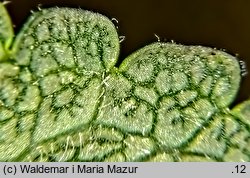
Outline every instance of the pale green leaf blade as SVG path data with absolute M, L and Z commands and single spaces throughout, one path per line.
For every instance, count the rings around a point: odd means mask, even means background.
M 33 13 L 15 39 L 10 60 L 0 62 L 0 161 L 248 161 L 250 157 L 249 147 L 250 139 L 248 116 L 250 112 L 248 100 L 231 111 L 229 107 L 235 98 L 239 88 L 241 77 L 239 64 L 236 58 L 224 52 L 207 47 L 178 45 L 173 43 L 153 43 L 135 52 L 125 59 L 119 68 L 114 67 L 119 53 L 119 40 L 116 29 L 110 20 L 102 15 L 80 9 L 60 8 L 49 8 Z
M 232 109 L 231 113 L 238 118 L 243 122 L 247 124 L 250 128 L 250 100 L 246 100 L 248 101 L 245 101 L 241 103 Z
M 133 91 L 126 97 L 135 97 L 135 100 L 146 103 L 148 110 L 140 111 L 146 113 L 152 113 L 145 117 L 149 119 L 151 115 L 151 121 L 139 121 L 133 128 L 141 127 L 147 130 L 147 134 L 151 132 L 163 147 L 172 149 L 177 148 L 189 141 L 193 136 L 196 133 L 219 111 L 227 108 L 231 103 L 235 97 L 238 91 L 240 82 L 240 68 L 236 58 L 224 52 L 209 48 L 198 46 L 186 46 L 168 43 L 154 43 L 143 48 L 134 53 L 124 60 L 119 70 L 130 83 L 131 87 L 127 91 Z M 141 120 L 144 118 L 138 116 Z
M 2 62 L 0 66 L 1 77 L 0 78 L 1 120 L 0 131 L 3 136 L 0 145 L 0 160 L 11 160 L 17 157 L 20 153 L 24 154 L 29 150 L 28 146 L 33 147 L 43 141 L 52 139 L 60 135 L 81 129 L 91 122 L 95 115 L 103 89 L 102 84 L 102 80 L 105 75 L 115 63 L 118 57 L 119 51 L 119 40 L 114 26 L 110 20 L 104 16 L 89 11 L 65 8 L 49 8 L 33 13 L 28 20 L 17 36 L 14 42 L 12 59 L 11 63 Z M 8 154 L 2 154 L 7 151 L 8 149 Z
M 0 61 L 3 60 L 5 60 L 9 54 L 9 48 L 12 42 L 14 35 L 14 33 L 11 20 L 7 12 L 5 6 L 4 8 L 4 4 L 0 2 Z

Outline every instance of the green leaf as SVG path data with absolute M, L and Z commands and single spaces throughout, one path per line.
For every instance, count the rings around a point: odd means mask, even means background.
M 239 118 L 239 119 L 250 127 L 250 100 L 247 100 L 233 108 L 232 113 L 235 117 Z
M 0 161 L 250 161 L 249 147 L 250 137 L 249 124 L 246 120 L 250 111 L 248 106 L 244 104 L 236 111 L 230 111 L 229 107 L 237 94 L 241 80 L 239 63 L 236 58 L 222 51 L 200 46 L 187 46 L 170 43 L 154 43 L 140 49 L 132 54 L 123 61 L 120 67 L 116 68 L 115 64 L 119 54 L 119 40 L 116 29 L 110 20 L 102 15 L 85 10 L 65 8 L 49 8 L 33 13 L 15 39 L 12 45 L 12 55 L 6 60 L 0 62 Z
M 7 12 L 4 6 L 4 4 L 0 3 L 0 61 L 5 59 L 8 58 L 9 53 L 8 49 L 9 50 L 10 45 L 11 45 L 14 34 L 11 21 Z

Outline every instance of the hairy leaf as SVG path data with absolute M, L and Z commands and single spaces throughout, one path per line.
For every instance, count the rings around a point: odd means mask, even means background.
M 238 91 L 241 79 L 239 63 L 236 58 L 224 52 L 207 47 L 197 46 L 187 46 L 170 43 L 154 43 L 140 49 L 126 58 L 118 68 L 114 66 L 119 56 L 119 40 L 116 29 L 110 20 L 104 16 L 96 13 L 80 9 L 60 8 L 52 8 L 41 10 L 32 14 L 12 43 L 12 26 L 7 13 L 2 4 L 0 4 L 0 134 L 0 161 L 250 161 L 250 127 L 249 122 L 250 112 L 249 101 L 244 102 L 231 111 L 229 107 L 234 100 Z

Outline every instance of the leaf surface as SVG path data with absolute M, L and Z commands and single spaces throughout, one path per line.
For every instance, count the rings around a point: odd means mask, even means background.
M 114 66 L 119 56 L 119 39 L 115 28 L 111 21 L 102 15 L 81 9 L 59 8 L 50 8 L 33 13 L 15 38 L 7 59 L 0 62 L 0 161 L 7 161 L 249 161 L 250 157 L 249 148 L 250 141 L 249 122 L 249 102 L 247 101 L 231 111 L 229 108 L 237 94 L 241 80 L 239 63 L 236 58 L 224 52 L 210 48 L 199 46 L 187 46 L 170 43 L 153 43 L 138 50 L 126 58 L 118 68 Z M 12 35 L 1 32 L 2 28 L 9 28 L 6 11 L 1 11 L 0 22 L 5 21 L 5 26 L 0 28 L 0 44 L 5 47 Z

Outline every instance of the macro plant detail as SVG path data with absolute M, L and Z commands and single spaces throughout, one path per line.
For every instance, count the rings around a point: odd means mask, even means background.
M 39 10 L 31 15 L 19 33 L 15 37 L 9 16 L 3 4 L 0 4 L 0 161 L 175 161 L 250 161 L 250 99 L 231 109 L 229 108 L 236 96 L 240 85 L 241 77 L 241 70 L 238 60 L 233 56 L 222 51 L 200 46 L 189 46 L 159 42 L 148 45 L 136 51 L 126 58 L 119 67 L 115 67 L 119 54 L 119 37 L 115 28 L 111 21 L 105 16 L 85 10 L 68 8 L 51 8 Z

